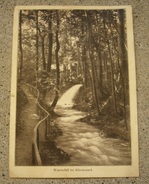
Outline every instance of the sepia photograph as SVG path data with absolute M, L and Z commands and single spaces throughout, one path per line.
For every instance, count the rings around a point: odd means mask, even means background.
M 10 144 L 9 151 L 9 169 L 10 177 L 21 178 L 78 178 L 101 177 L 133 177 L 139 175 L 138 152 L 137 100 L 136 97 L 135 57 L 134 50 L 133 29 L 132 12 L 131 6 L 109 6 L 105 7 L 83 6 L 17 6 L 14 11 L 13 34 L 12 69 L 11 94 Z

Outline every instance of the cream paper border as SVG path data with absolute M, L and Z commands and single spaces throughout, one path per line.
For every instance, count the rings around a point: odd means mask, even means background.
M 132 15 L 132 10 L 131 6 L 16 6 L 14 11 L 13 34 L 13 45 L 12 56 L 11 91 L 11 96 L 10 119 L 10 128 L 9 151 L 9 173 L 10 177 L 17 178 L 83 178 L 112 177 L 139 177 L 139 170 L 138 147 L 138 131 L 137 118 L 136 81 L 135 57 L 134 50 L 133 26 Z M 129 166 L 15 166 L 15 143 L 16 137 L 15 133 L 16 123 L 16 99 L 17 77 L 17 68 L 18 38 L 19 16 L 19 10 L 33 10 L 35 9 L 41 9 L 39 10 L 48 9 L 56 9 L 60 10 L 71 9 L 78 9 L 86 10 L 90 9 L 97 10 L 95 9 L 101 10 L 106 9 L 104 10 L 111 9 L 126 9 L 127 34 L 128 56 L 129 78 L 130 107 L 130 112 L 131 134 L 131 148 L 132 164 Z

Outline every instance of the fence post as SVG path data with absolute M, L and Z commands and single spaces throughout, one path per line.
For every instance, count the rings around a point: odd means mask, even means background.
M 36 96 L 36 91 L 37 91 L 35 87 L 34 89 L 34 95 L 36 98 L 37 94 Z
M 36 113 L 39 117 L 39 110 L 38 103 L 36 103 Z
M 50 134 L 51 133 L 50 128 L 51 130 L 50 120 L 51 120 L 49 115 L 47 118 L 47 134 Z
M 41 110 L 39 106 L 38 111 L 39 119 L 41 119 Z
M 32 164 L 35 165 L 36 165 L 35 158 L 35 153 L 34 144 L 32 144 Z
M 39 129 L 37 127 L 37 146 L 39 151 L 40 142 L 38 141 L 40 141 L 39 138 Z
M 45 121 L 45 141 L 47 139 L 48 131 L 48 117 Z
M 49 128 L 49 132 L 51 128 L 51 116 L 49 115 L 48 120 Z

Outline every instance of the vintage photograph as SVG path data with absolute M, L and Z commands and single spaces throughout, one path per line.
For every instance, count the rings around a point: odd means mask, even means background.
M 102 7 L 74 6 L 70 7 L 30 6 L 19 6 L 15 8 L 14 17 L 13 47 L 12 68 L 11 112 L 10 133 L 10 177 L 62 178 L 85 177 L 115 177 L 138 176 L 138 145 L 137 122 L 135 64 L 133 43 L 132 14 L 130 6 L 116 7 Z

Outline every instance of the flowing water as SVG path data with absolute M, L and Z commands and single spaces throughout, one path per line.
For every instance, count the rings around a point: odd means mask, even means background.
M 78 84 L 76 85 L 75 85 L 69 89 L 69 90 L 64 93 L 57 103 L 57 107 L 65 108 L 72 107 L 73 106 L 73 102 L 74 98 L 78 92 L 82 85 L 83 84 Z
M 99 129 L 93 126 L 88 124 L 81 121 L 80 118 L 84 117 L 86 113 L 72 109 L 73 104 L 73 100 L 82 85 L 78 84 L 69 89 L 61 98 L 57 104 L 56 111 L 62 116 L 57 119 L 57 124 L 63 130 L 63 135 L 58 137 L 56 141 L 57 148 L 60 148 L 69 154 L 71 157 L 70 161 L 65 164 L 70 166 L 101 165 L 131 165 L 131 156 L 130 145 L 126 142 L 124 142 L 118 139 L 110 138 L 103 138 L 101 134 Z

